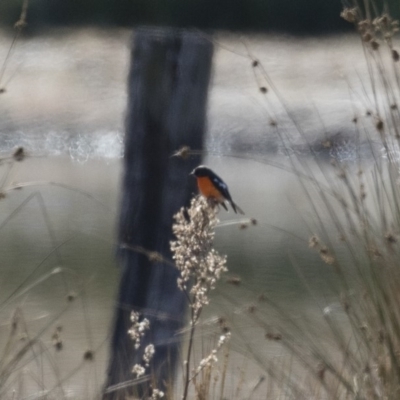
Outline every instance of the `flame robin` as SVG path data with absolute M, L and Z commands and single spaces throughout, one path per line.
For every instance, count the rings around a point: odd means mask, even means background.
M 191 174 L 195 176 L 197 180 L 197 184 L 200 192 L 205 198 L 223 206 L 227 211 L 228 209 L 224 201 L 228 201 L 235 213 L 239 213 L 244 214 L 243 210 L 233 201 L 229 192 L 228 187 L 224 181 L 208 167 L 201 165 L 193 170 Z

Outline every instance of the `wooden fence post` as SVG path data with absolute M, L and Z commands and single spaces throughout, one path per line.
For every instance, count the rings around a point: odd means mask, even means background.
M 208 86 L 210 78 L 213 47 L 210 41 L 196 33 L 182 30 L 142 28 L 135 33 L 128 86 L 129 96 L 127 111 L 123 184 L 119 226 L 119 258 L 122 269 L 113 329 L 107 379 L 104 394 L 105 399 L 125 399 L 126 394 L 136 393 L 142 396 L 148 395 L 150 382 L 133 388 L 127 384 L 124 389 L 116 390 L 118 384 L 134 379 L 132 368 L 135 363 L 142 363 L 142 351 L 135 351 L 133 343 L 127 332 L 131 325 L 130 316 L 132 310 L 138 311 L 151 322 L 150 332 L 144 339 L 143 346 L 153 342 L 156 352 L 150 368 L 159 389 L 165 389 L 165 383 L 172 379 L 179 351 L 179 336 L 175 335 L 183 327 L 186 301 L 182 292 L 178 290 L 176 282 L 178 275 L 174 267 L 140 251 L 159 252 L 166 260 L 171 260 L 170 249 L 172 218 L 181 206 L 186 205 L 195 190 L 194 183 L 189 175 L 192 169 L 201 162 L 199 156 L 186 159 L 171 156 L 173 152 L 185 145 L 197 150 L 203 146 Z

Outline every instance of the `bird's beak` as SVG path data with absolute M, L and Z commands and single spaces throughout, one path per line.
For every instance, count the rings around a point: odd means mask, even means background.
M 194 170 L 188 175 L 190 176 L 194 176 Z

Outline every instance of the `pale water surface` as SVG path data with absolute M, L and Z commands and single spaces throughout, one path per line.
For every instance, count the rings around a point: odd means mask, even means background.
M 115 236 L 118 211 L 126 95 L 125 85 L 129 62 L 130 32 L 83 30 L 76 32 L 52 32 L 48 35 L 20 40 L 8 59 L 1 84 L 7 91 L 1 95 L 0 153 L 6 157 L 17 146 L 23 146 L 30 157 L 22 162 L 0 166 L 2 188 L 7 193 L 0 203 L 0 233 L 1 299 L 6 299 L 17 290 L 18 296 L 1 307 L 0 336 L 3 343 L 10 328 L 10 317 L 16 309 L 20 311 L 31 335 L 46 328 L 42 336 L 43 346 L 39 364 L 22 369 L 26 389 L 20 389 L 27 397 L 40 380 L 47 389 L 64 377 L 67 394 L 88 398 L 102 383 L 107 352 L 107 342 L 119 273 L 115 259 Z M 368 168 L 371 151 L 381 152 L 379 146 L 373 149 L 368 145 L 355 147 L 355 127 L 351 120 L 356 116 L 367 126 L 372 123 L 364 114 L 372 105 L 368 88 L 362 89 L 359 77 L 367 77 L 359 41 L 354 37 L 297 39 L 289 37 L 241 37 L 220 35 L 215 37 L 216 47 L 214 71 L 210 96 L 206 162 L 225 178 L 235 200 L 258 224 L 243 230 L 227 222 L 239 218 L 232 213 L 220 212 L 224 223 L 217 231 L 217 250 L 228 255 L 229 274 L 242 277 L 242 285 L 237 288 L 222 281 L 207 316 L 229 315 L 249 343 L 258 343 L 265 333 L 244 318 L 248 305 L 253 304 L 259 294 L 265 293 L 298 318 L 307 312 L 316 316 L 327 306 L 334 311 L 336 306 L 332 297 L 335 275 L 308 247 L 308 239 L 314 233 L 315 223 L 310 205 L 295 175 L 275 165 L 290 167 L 288 154 L 297 153 L 306 161 L 311 155 L 306 141 L 312 143 L 324 166 L 331 157 L 353 164 L 358 153 Z M 72 374 L 87 349 L 96 349 L 95 362 Z M 63 351 L 57 353 L 52 347 L 52 335 L 57 326 L 62 326 Z M 0 39 L 0 60 L 5 58 L 12 39 L 3 34 Z M 269 77 L 251 66 L 251 57 L 260 59 Z M 338 138 L 337 144 L 328 150 L 319 144 L 328 137 Z M 6 191 L 13 183 L 30 183 L 21 190 Z M 301 280 L 307 281 L 318 300 L 316 305 Z M 232 340 L 239 353 L 244 351 L 239 336 Z M 68 303 L 66 295 L 80 294 L 74 302 Z M 266 95 L 259 92 L 261 85 L 269 88 Z M 278 97 L 271 89 L 272 83 L 279 89 Z M 272 345 L 263 349 L 268 353 L 276 351 Z M 296 267 L 302 270 L 302 280 Z M 238 304 L 231 302 L 232 295 Z

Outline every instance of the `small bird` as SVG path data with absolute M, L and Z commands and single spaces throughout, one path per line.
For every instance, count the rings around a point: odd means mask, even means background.
M 224 181 L 208 167 L 201 165 L 193 170 L 191 174 L 197 178 L 197 183 L 200 193 L 207 199 L 222 205 L 227 211 L 228 209 L 224 201 L 228 201 L 232 207 L 235 213 L 244 214 L 243 210 L 233 201 L 229 192 L 228 187 Z

